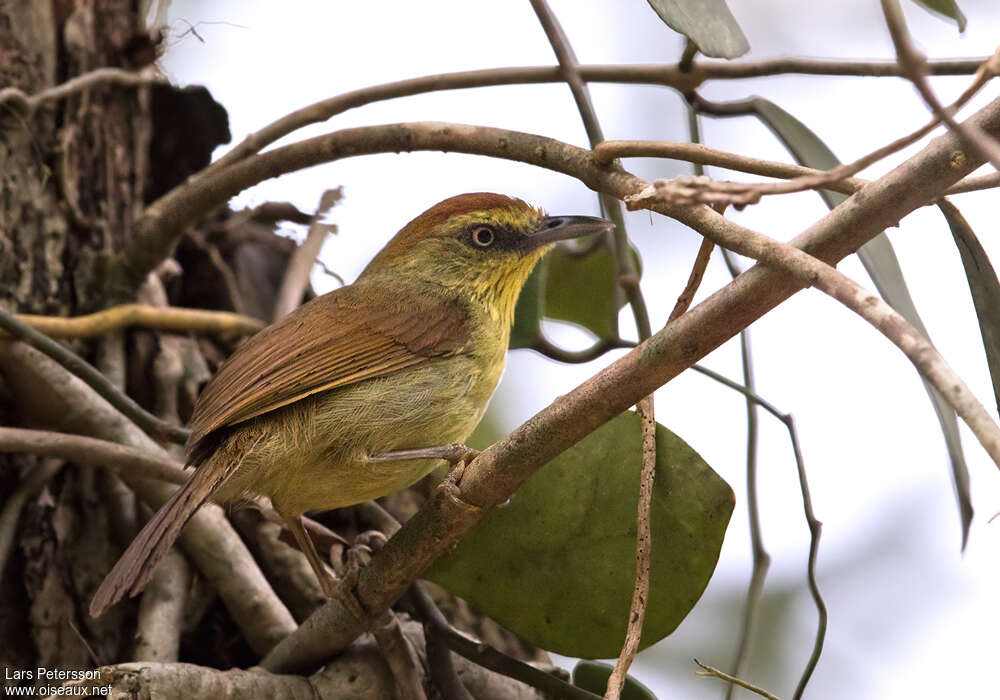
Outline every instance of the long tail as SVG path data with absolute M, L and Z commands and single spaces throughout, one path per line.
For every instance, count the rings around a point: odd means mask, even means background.
M 186 523 L 199 507 L 218 487 L 234 469 L 229 469 L 219 475 L 220 467 L 210 461 L 197 468 L 189 480 L 180 488 L 173 495 L 149 521 L 132 542 L 105 578 L 93 597 L 89 609 L 91 616 L 96 617 L 127 595 L 134 596 L 141 592 L 152 576 L 156 566 L 177 538 Z

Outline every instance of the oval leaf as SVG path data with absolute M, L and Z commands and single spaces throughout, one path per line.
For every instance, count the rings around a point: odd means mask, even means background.
M 608 680 L 613 670 L 613 666 L 602 662 L 583 660 L 577 663 L 572 672 L 572 682 L 576 686 L 600 696 L 605 694 Z M 655 694 L 648 688 L 630 675 L 626 675 L 625 682 L 620 696 L 621 700 L 656 700 Z
M 921 320 L 904 279 L 897 257 L 884 231 L 864 245 L 857 254 L 880 295 L 916 329 L 928 340 L 930 335 Z M 819 137 L 795 117 L 773 103 L 762 98 L 754 98 L 753 103 L 756 115 L 778 138 L 800 164 L 819 169 L 828 170 L 840 164 L 839 160 Z M 960 515 L 963 550 L 966 544 L 973 515 L 968 471 L 960 439 L 956 414 L 944 398 L 925 380 L 921 377 L 941 426 L 950 460 L 952 476 Z M 848 198 L 845 194 L 820 189 L 819 193 L 831 210 Z
M 915 3 L 934 14 L 942 16 L 952 20 L 956 23 L 960 33 L 965 31 L 967 23 L 967 19 L 954 0 L 914 0 Z
M 519 490 L 508 506 L 492 510 L 448 555 L 438 560 L 426 577 L 458 595 L 538 647 L 576 658 L 604 658 L 617 656 L 623 643 L 633 586 L 639 472 L 641 464 L 641 430 L 638 415 L 626 411 L 542 468 Z M 733 490 L 685 442 L 658 424 L 656 477 L 652 502 L 651 588 L 643 632 L 643 648 L 671 633 L 699 599 L 713 572 L 734 503 Z
M 542 300 L 546 270 L 545 259 L 534 270 L 522 289 L 515 308 L 515 316 L 509 339 L 509 349 L 532 348 L 541 334 Z
M 546 258 L 547 274 L 545 279 L 543 316 L 547 318 L 575 323 L 594 333 L 599 338 L 618 337 L 618 313 L 626 301 L 618 283 L 614 256 L 606 242 L 582 255 L 561 246 L 552 251 Z
M 720 58 L 736 58 L 746 53 L 750 47 L 746 37 L 736 21 L 724 0 L 648 0 L 649 4 L 668 26 L 689 38 L 705 56 Z

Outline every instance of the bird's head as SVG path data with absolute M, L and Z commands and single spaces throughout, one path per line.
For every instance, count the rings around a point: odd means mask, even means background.
M 463 297 L 479 301 L 493 314 L 510 325 L 520 291 L 536 264 L 558 241 L 611 230 L 613 224 L 603 219 L 581 216 L 550 216 L 518 199 L 492 193 L 470 193 L 449 198 L 435 205 L 408 223 L 376 256 L 361 275 L 402 274 L 440 285 Z

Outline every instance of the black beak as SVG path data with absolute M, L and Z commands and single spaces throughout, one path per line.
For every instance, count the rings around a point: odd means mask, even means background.
M 595 217 L 583 216 L 546 216 L 542 221 L 538 228 L 524 239 L 525 248 L 534 249 L 547 244 L 592 234 L 603 233 L 613 230 L 614 224 L 607 220 Z

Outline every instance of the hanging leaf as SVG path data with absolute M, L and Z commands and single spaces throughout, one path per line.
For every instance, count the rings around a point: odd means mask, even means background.
M 522 291 L 515 312 L 515 321 L 509 345 L 511 349 L 532 347 L 541 332 L 540 323 L 542 317 L 571 323 L 581 326 L 599 338 L 618 338 L 618 312 L 627 303 L 618 282 L 618 275 L 612 250 L 605 244 L 600 244 L 585 253 L 577 253 L 565 246 L 559 245 L 538 265 Z M 637 271 L 641 274 L 641 262 L 635 248 L 630 248 Z
M 916 4 L 921 6 L 932 13 L 945 17 L 954 21 L 960 32 L 964 32 L 967 24 L 967 19 L 955 0 L 913 0 Z
M 928 340 L 929 335 L 917 311 L 904 279 L 897 257 L 887 235 L 883 232 L 860 248 L 857 254 L 880 295 L 916 329 Z M 752 100 L 758 117 L 777 137 L 800 164 L 819 169 L 828 170 L 840 164 L 839 160 L 819 137 L 795 117 L 768 100 L 759 97 Z M 944 398 L 926 381 L 921 377 L 940 423 L 950 460 L 952 477 L 961 519 L 962 545 L 964 550 L 973 516 L 968 470 L 960 440 L 957 418 L 954 411 Z M 819 190 L 820 195 L 831 210 L 847 199 L 847 195 L 826 190 Z
M 626 411 L 542 468 L 518 491 L 508 506 L 492 510 L 453 550 L 434 565 L 427 577 L 458 595 L 538 647 L 576 658 L 604 658 L 617 656 L 623 643 L 633 586 L 639 472 L 641 467 L 641 426 L 636 413 Z M 652 502 L 651 590 L 641 641 L 645 648 L 671 633 L 696 603 L 713 573 L 735 500 L 731 488 L 686 443 L 663 426 L 658 426 L 656 477 Z
M 561 246 L 552 251 L 546 258 L 547 270 L 545 285 L 543 314 L 545 318 L 570 322 L 582 326 L 599 338 L 618 337 L 618 313 L 625 303 L 624 295 L 617 281 L 618 277 L 613 252 L 606 242 L 581 255 Z M 631 249 L 638 270 L 638 255 Z
M 939 208 L 947 221 L 960 254 L 967 278 L 976 311 L 998 408 L 1000 412 L 1000 283 L 991 262 L 975 234 L 959 210 L 949 200 L 943 199 L 939 203 Z
M 653 9 L 668 26 L 689 38 L 705 56 L 720 58 L 736 58 L 746 53 L 750 48 L 746 37 L 736 21 L 724 0 L 647 0 Z
M 605 694 L 608 680 L 614 667 L 606 663 L 586 660 L 582 660 L 577 663 L 572 672 L 572 681 L 574 685 L 600 696 Z M 630 675 L 626 675 L 625 682 L 620 696 L 621 700 L 656 700 L 655 694 L 648 688 Z
M 509 349 L 530 348 L 541 334 L 542 302 L 544 279 L 546 272 L 544 259 L 535 269 L 523 287 L 516 305 L 514 323 L 512 327 L 509 342 Z

